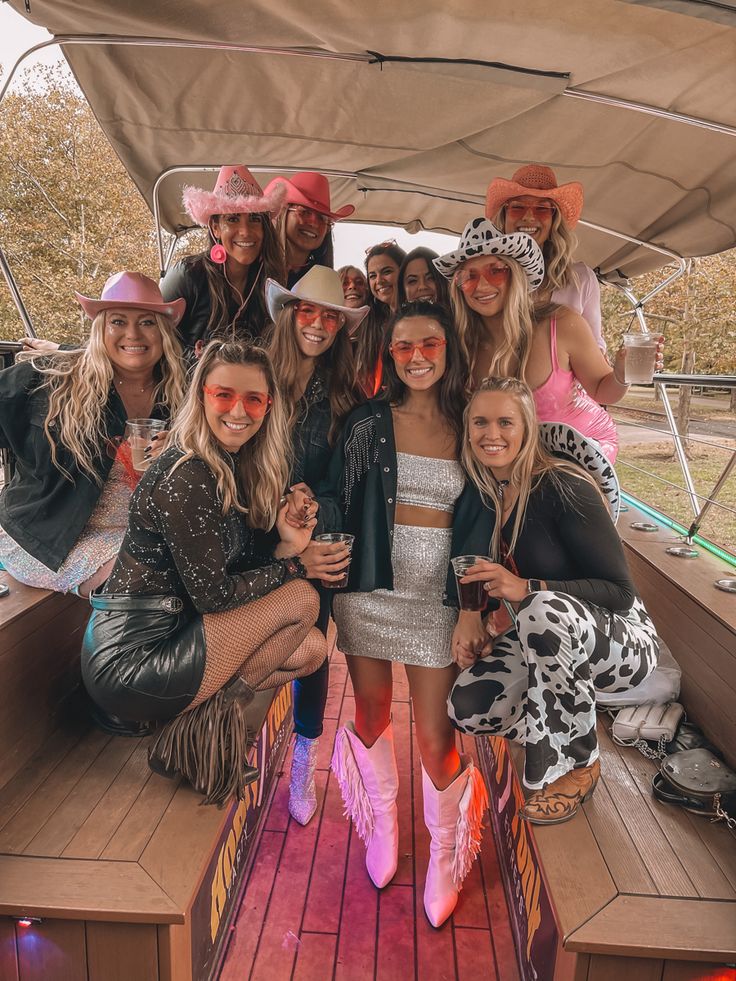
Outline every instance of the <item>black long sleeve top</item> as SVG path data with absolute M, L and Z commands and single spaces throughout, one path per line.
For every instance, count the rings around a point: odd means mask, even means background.
M 185 461 L 172 473 L 171 468 L 183 454 L 175 446 L 163 453 L 144 475 L 132 497 L 127 531 L 116 563 L 104 589 L 107 594 L 167 595 L 180 597 L 199 613 L 218 612 L 232 608 L 267 594 L 293 577 L 282 560 L 261 554 L 259 546 L 260 536 L 247 525 L 245 514 L 233 507 L 223 516 L 214 474 L 203 460 L 195 458 Z
M 549 590 L 562 592 L 611 611 L 623 612 L 630 609 L 637 594 L 630 575 L 621 543 L 606 506 L 596 488 L 583 478 L 557 470 L 554 476 L 545 474 L 531 492 L 520 534 L 513 552 L 513 558 L 520 577 L 544 580 Z M 452 556 L 467 554 L 487 555 L 496 517 L 495 510 L 485 505 L 476 487 L 469 482 L 456 507 L 453 529 Z M 457 606 L 456 579 L 450 568 L 447 583 L 447 600 Z M 515 507 L 503 528 L 503 539 L 510 543 L 516 514 Z

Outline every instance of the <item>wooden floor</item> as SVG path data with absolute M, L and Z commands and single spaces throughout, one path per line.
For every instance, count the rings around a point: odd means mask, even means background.
M 329 759 L 337 725 L 354 717 L 354 702 L 344 660 L 340 654 L 333 655 L 324 735 L 321 740 L 317 774 L 318 812 L 306 828 L 290 819 L 287 808 L 290 754 L 279 780 L 234 925 L 219 981 L 287 981 L 348 981 L 394 981 L 442 981 L 457 978 L 470 981 L 519 981 L 507 908 L 493 840 L 486 829 L 481 859 L 467 879 L 455 916 L 438 931 L 429 926 L 423 911 L 422 894 L 430 839 L 422 818 L 421 773 L 412 727 L 408 691 L 402 667 L 394 667 L 394 728 L 400 777 L 399 808 L 400 820 L 399 869 L 392 883 L 379 893 L 370 882 L 364 867 L 364 847 L 342 814 L 342 802 L 335 778 L 329 771 Z M 473 741 L 467 738 L 463 751 L 474 753 Z

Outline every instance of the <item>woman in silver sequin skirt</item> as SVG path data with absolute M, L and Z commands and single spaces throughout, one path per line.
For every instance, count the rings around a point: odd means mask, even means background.
M 334 612 L 340 646 L 346 656 L 355 694 L 356 717 L 337 732 L 332 764 L 348 811 L 367 845 L 366 866 L 373 883 L 381 889 L 395 875 L 398 857 L 397 773 L 391 725 L 392 661 L 405 664 L 422 763 L 425 819 L 433 841 L 424 894 L 425 911 L 432 925 L 439 926 L 454 910 L 462 881 L 479 846 L 481 818 L 486 797 L 481 777 L 468 757 L 460 758 L 444 702 L 457 673 L 451 657 L 451 639 L 457 613 L 443 605 L 454 505 L 465 484 L 458 458 L 467 371 L 450 317 L 441 306 L 418 300 L 401 308 L 388 325 L 382 351 L 385 398 L 372 400 L 355 410 L 348 419 L 330 467 L 331 498 L 338 498 L 344 517 L 344 530 L 355 535 L 347 592 L 336 595 Z

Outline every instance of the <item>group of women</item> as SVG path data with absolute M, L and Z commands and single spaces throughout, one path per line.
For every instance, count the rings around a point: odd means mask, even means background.
M 631 581 L 612 517 L 617 505 L 615 428 L 603 406 L 623 396 L 623 349 L 610 365 L 603 353 L 596 276 L 572 257 L 583 192 L 577 183 L 558 187 L 552 170 L 533 164 L 489 185 L 485 216 L 469 221 L 456 249 L 442 256 L 384 241 L 367 252 L 365 267 L 333 270 L 331 226 L 354 209 L 331 210 L 327 180 L 309 172 L 275 180 L 263 191 L 245 166 L 222 168 L 213 191 L 185 188 L 184 206 L 210 236 L 210 250 L 179 262 L 158 286 L 142 274 L 123 272 L 108 280 L 98 301 L 77 295 L 92 324 L 83 349 L 52 352 L 47 342 L 29 342 L 31 358 L 0 373 L 0 441 L 15 457 L 15 474 L 0 498 L 0 559 L 21 582 L 88 596 L 93 609 L 82 651 L 83 682 L 105 721 L 120 728 L 157 724 L 148 762 L 163 775 L 183 774 L 210 802 L 222 804 L 258 776 L 247 760 L 247 707 L 256 691 L 294 681 L 295 740 L 288 805 L 295 820 L 306 825 L 317 808 L 314 775 L 327 691 L 326 627 L 333 616 L 355 693 L 355 719 L 338 730 L 331 763 L 349 813 L 366 845 L 366 870 L 379 889 L 394 877 L 398 851 L 398 780 L 391 724 L 392 662 L 405 664 L 422 765 L 424 814 L 431 841 L 423 904 L 435 927 L 449 918 L 476 853 L 488 795 L 473 761 L 456 750 L 455 730 L 505 736 L 526 746 L 524 819 L 543 825 L 568 820 L 595 788 L 599 775 L 594 691 L 622 691 L 643 681 L 657 662 L 657 635 Z M 135 472 L 124 436 L 126 419 L 167 419 L 166 429 L 146 447 L 148 469 Z M 470 555 L 457 581 L 450 560 Z M 482 601 L 461 601 L 473 588 Z

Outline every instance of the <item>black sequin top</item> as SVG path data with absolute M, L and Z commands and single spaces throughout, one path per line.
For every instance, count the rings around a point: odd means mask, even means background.
M 172 466 L 183 454 L 177 448 L 169 448 L 145 473 L 131 499 L 128 527 L 118 558 L 104 589 L 106 594 L 175 595 L 189 601 L 198 613 L 209 613 L 227 610 L 267 594 L 293 577 L 283 560 L 263 554 L 259 547 L 260 534 L 248 527 L 244 514 L 232 507 L 225 516 L 217 492 L 215 475 L 199 457 L 188 460 L 171 473 Z M 234 465 L 236 458 L 227 455 Z

